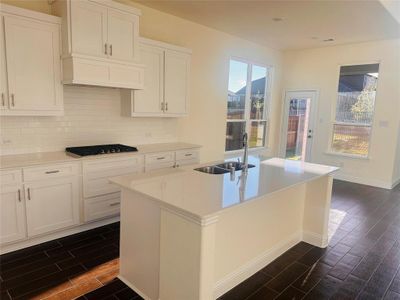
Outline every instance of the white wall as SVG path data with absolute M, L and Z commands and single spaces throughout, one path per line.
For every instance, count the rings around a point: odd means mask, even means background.
M 68 146 L 73 146 L 108 143 L 123 143 L 132 145 L 161 142 L 172 142 L 177 140 L 177 121 L 172 119 L 148 118 L 130 118 L 121 116 L 120 107 L 120 93 L 118 89 L 94 87 L 74 86 L 64 86 L 64 97 L 65 115 L 61 117 L 0 117 L 1 138 L 2 142 L 0 149 L 1 155 L 37 152 L 62 151 Z
M 343 166 L 339 174 L 340 178 L 347 179 L 362 183 L 386 187 L 390 187 L 393 181 L 393 169 L 395 161 L 397 131 L 400 118 L 400 40 L 388 40 L 297 51 L 288 51 L 284 52 L 283 89 L 319 89 L 318 125 L 316 130 L 314 146 L 312 150 L 314 162 Z M 336 101 L 340 64 L 359 64 L 380 61 L 380 70 L 371 143 L 370 159 L 360 159 L 329 155 L 325 153 L 329 148 L 331 129 L 331 122 L 335 115 L 334 106 Z M 381 125 L 381 121 L 388 122 L 388 126 Z

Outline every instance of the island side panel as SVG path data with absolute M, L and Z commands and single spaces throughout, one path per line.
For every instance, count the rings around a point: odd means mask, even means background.
M 159 299 L 166 300 L 213 300 L 214 283 L 215 233 L 217 221 L 215 218 L 207 222 L 203 223 L 193 220 L 183 215 L 167 209 L 161 209 L 161 234 L 160 257 L 160 295 Z
M 294 245 L 301 241 L 302 237 L 304 204 L 305 196 L 305 183 L 291 188 L 247 202 L 240 206 L 234 207 L 221 213 L 217 225 L 216 249 L 215 290 L 214 297 L 217 298 L 267 265 Z
M 303 240 L 313 245 L 323 248 L 328 247 L 328 226 L 330 209 L 332 192 L 333 176 L 327 175 L 318 179 L 311 181 L 306 184 L 306 197 L 304 209 L 303 234 Z
M 159 277 L 160 233 L 160 205 L 149 197 L 143 195 L 126 189 L 122 189 L 121 212 L 121 227 L 120 250 L 120 279 L 144 298 L 156 300 L 159 299 Z

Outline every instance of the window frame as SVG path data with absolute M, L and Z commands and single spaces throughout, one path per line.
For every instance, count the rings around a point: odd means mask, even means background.
M 381 73 L 381 69 L 382 63 L 380 60 L 372 60 L 370 61 L 360 61 L 349 63 L 342 63 L 337 65 L 337 77 L 336 85 L 335 100 L 331 114 L 330 130 L 328 150 L 327 149 L 326 154 L 345 157 L 349 158 L 362 159 L 367 159 L 367 160 L 371 158 L 371 149 L 372 139 L 374 131 L 374 126 L 376 105 L 379 92 L 380 78 L 379 76 L 375 94 L 374 105 L 371 121 L 370 125 L 358 123 L 336 121 L 336 111 L 338 103 L 338 98 L 340 78 L 341 67 L 358 65 L 379 64 L 379 74 Z M 338 152 L 333 150 L 333 146 L 334 130 L 335 125 L 339 125 L 359 127 L 370 127 L 370 132 L 368 142 L 368 148 L 367 155 L 362 155 L 350 153 L 346 153 Z
M 228 85 L 226 91 L 229 91 L 230 64 L 231 60 L 232 60 L 247 64 L 246 91 L 245 98 L 245 102 L 244 119 L 227 119 L 228 111 L 226 111 L 225 132 L 225 150 L 226 148 L 226 128 L 228 123 L 236 123 L 245 122 L 245 129 L 248 133 L 250 139 L 251 122 L 265 122 L 265 127 L 263 139 L 265 145 L 256 147 L 249 148 L 249 152 L 260 152 L 268 149 L 269 143 L 268 139 L 269 135 L 270 123 L 269 119 L 270 115 L 271 96 L 271 92 L 273 72 L 273 66 L 263 63 L 256 62 L 251 60 L 233 56 L 230 56 L 228 62 Z M 263 119 L 250 119 L 251 109 L 251 96 L 252 80 L 253 65 L 266 68 L 266 81 L 264 93 L 264 104 Z M 225 155 L 228 156 L 240 153 L 244 151 L 243 149 L 237 149 L 235 150 L 229 150 L 231 151 L 224 150 Z M 227 100 L 225 101 L 226 105 L 227 105 Z

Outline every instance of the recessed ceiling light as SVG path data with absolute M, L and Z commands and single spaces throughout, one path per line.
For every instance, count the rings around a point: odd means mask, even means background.
M 328 38 L 330 39 L 324 39 L 323 42 L 332 42 L 335 40 L 332 38 Z
M 275 17 L 271 19 L 275 22 L 279 22 L 283 21 L 283 18 L 279 17 Z

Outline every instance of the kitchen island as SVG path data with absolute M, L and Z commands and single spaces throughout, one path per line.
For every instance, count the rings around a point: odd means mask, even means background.
M 199 172 L 192 167 L 162 170 L 138 175 L 128 175 L 110 179 L 122 188 L 121 216 L 120 279 L 145 299 L 176 300 L 216 299 L 223 294 L 259 270 L 300 241 L 304 241 L 319 247 L 326 247 L 328 243 L 328 222 L 332 188 L 332 173 L 338 169 L 333 167 L 275 158 L 264 160 L 251 157 L 249 162 L 255 165 L 246 175 L 239 171 L 222 174 L 211 174 Z

